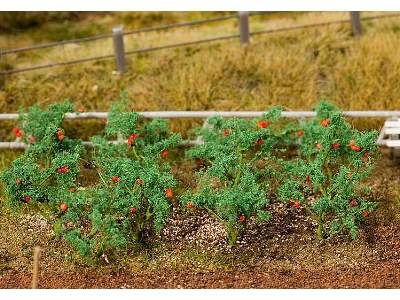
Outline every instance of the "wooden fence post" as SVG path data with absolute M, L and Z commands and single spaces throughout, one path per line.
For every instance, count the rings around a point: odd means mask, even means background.
M 32 289 L 37 289 L 38 285 L 39 271 L 40 251 L 42 250 L 38 246 L 34 248 L 33 260 L 33 264 L 32 281 Z
M 113 38 L 114 50 L 116 59 L 116 63 L 117 71 L 121 74 L 125 72 L 125 56 L 124 45 L 123 34 L 123 30 L 122 26 L 120 27 L 113 28 Z
M 240 37 L 240 41 L 241 45 L 245 45 L 249 43 L 250 39 L 249 24 L 249 13 L 247 12 L 242 11 L 240 12 L 239 13 L 239 25 Z
M 362 32 L 362 30 L 360 18 L 360 12 L 358 11 L 352 11 L 350 12 L 352 27 L 354 37 L 355 36 L 361 36 Z

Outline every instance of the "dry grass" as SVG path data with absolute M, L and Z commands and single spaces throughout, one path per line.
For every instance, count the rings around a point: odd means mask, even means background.
M 37 103 L 46 104 L 68 98 L 78 105 L 84 105 L 89 110 L 108 110 L 111 101 L 117 98 L 120 91 L 125 88 L 130 94 L 132 110 L 207 110 L 212 109 L 235 110 L 262 110 L 274 105 L 283 105 L 291 109 L 310 109 L 322 96 L 340 105 L 344 109 L 396 109 L 399 101 L 400 56 L 397 49 L 400 38 L 397 28 L 398 18 L 364 22 L 365 35 L 359 39 L 351 38 L 349 25 L 335 25 L 313 29 L 301 30 L 253 37 L 251 46 L 242 49 L 236 41 L 176 50 L 168 50 L 128 57 L 129 72 L 122 78 L 112 74 L 114 61 L 91 63 L 20 74 L 8 77 L 0 94 L 0 112 L 16 111 L 20 105 L 27 106 Z M 137 48 L 197 39 L 236 32 L 236 21 L 226 21 L 222 23 L 191 29 L 180 29 L 168 32 L 134 35 L 126 38 L 127 50 Z M 112 45 L 110 40 L 80 45 L 73 45 L 47 50 L 37 51 L 40 55 L 31 56 L 26 54 L 7 57 L 7 63 L 16 68 L 25 66 L 112 53 Z M 251 26 L 255 30 L 347 18 L 347 13 L 308 13 L 288 17 L 274 18 L 267 20 L 263 17 L 254 17 Z

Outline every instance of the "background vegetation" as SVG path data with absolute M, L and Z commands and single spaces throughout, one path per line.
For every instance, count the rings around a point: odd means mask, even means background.
M 208 110 L 212 109 L 231 110 L 263 110 L 275 104 L 283 105 L 290 109 L 311 109 L 323 96 L 344 109 L 396 109 L 399 95 L 400 55 L 397 50 L 400 37 L 398 17 L 363 22 L 364 35 L 359 39 L 351 37 L 350 24 L 328 26 L 253 37 L 250 47 L 240 47 L 238 40 L 132 56 L 128 57 L 128 71 L 122 78 L 114 74 L 115 61 L 95 62 L 19 74 L 4 78 L 0 95 L 0 112 L 16 111 L 20 105 L 29 106 L 35 103 L 47 104 L 69 98 L 78 105 L 83 105 L 89 110 L 107 110 L 112 100 L 116 99 L 122 89 L 126 89 L 132 99 L 131 108 L 137 110 Z M 63 21 L 64 15 L 45 17 L 40 26 L 32 27 L 17 34 L 12 31 L 3 32 L 0 37 L 0 48 L 13 48 L 45 41 L 56 40 L 106 32 L 110 32 L 112 27 L 123 23 L 126 29 L 169 23 L 214 16 L 218 13 L 120 13 L 92 14 L 73 15 Z M 14 68 L 112 53 L 112 40 L 108 39 L 88 43 L 76 44 L 5 56 L 1 59 L 3 67 Z M 174 30 L 126 36 L 126 50 L 237 33 L 237 20 L 229 20 L 218 23 Z M 251 29 L 256 30 L 348 18 L 348 13 L 313 12 L 298 14 L 289 13 L 270 16 L 256 16 L 251 18 Z M 51 30 L 57 30 L 56 36 L 52 36 Z M 380 14 L 376 12 L 362 15 Z

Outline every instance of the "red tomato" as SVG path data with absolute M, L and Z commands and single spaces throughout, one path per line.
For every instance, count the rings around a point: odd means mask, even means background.
M 335 150 L 338 150 L 340 146 L 339 143 L 335 143 L 331 145 L 331 148 Z
M 246 218 L 242 213 L 239 217 L 239 221 L 240 223 L 244 223 L 246 219 Z
M 296 134 L 297 134 L 298 137 L 302 137 L 304 135 L 304 131 L 302 130 L 298 130 Z
M 350 207 L 356 207 L 358 203 L 357 202 L 355 199 L 352 199 L 349 204 L 350 204 Z
M 22 137 L 23 135 L 23 131 L 19 128 L 13 128 L 12 131 L 14 135 L 18 138 Z
M 297 209 L 299 209 L 301 206 L 300 201 L 296 200 L 296 202 L 295 200 L 293 206 Z
M 329 126 L 331 122 L 330 119 L 322 119 L 324 120 L 320 120 L 322 121 L 320 122 L 323 127 L 328 127 Z
M 366 163 L 368 162 L 369 158 L 369 153 L 370 152 L 366 151 L 363 156 L 362 160 Z
M 120 177 L 116 176 L 112 176 L 111 180 L 114 182 L 118 182 L 122 179 Z
M 133 133 L 133 135 L 132 133 L 128 139 L 127 143 L 130 147 L 131 146 L 133 145 L 135 140 L 139 137 L 139 135 L 135 133 Z
M 167 188 L 166 190 L 165 188 L 165 196 L 170 199 L 173 198 L 173 190 L 171 188 Z
M 161 157 L 164 158 L 168 157 L 169 153 L 170 152 L 166 149 L 161 152 Z
M 256 145 L 262 145 L 264 142 L 262 138 L 259 138 L 256 143 L 258 144 Z
M 130 207 L 130 212 L 133 216 L 134 215 L 137 213 L 137 209 L 133 207 L 131 209 Z
M 29 196 L 25 196 L 24 198 L 24 202 L 27 203 L 29 203 L 31 201 L 31 197 Z
M 365 218 L 367 218 L 369 216 L 369 212 L 366 210 L 364 211 L 362 212 L 364 213 L 362 213 Z
M 356 144 L 354 140 L 350 140 L 349 145 L 351 149 L 352 150 L 358 152 L 362 151 L 361 150 L 361 147 L 360 147 Z
M 362 151 L 361 150 L 361 147 L 360 147 L 356 145 L 350 145 L 351 150 L 358 152 Z
M 191 201 L 187 203 L 187 207 L 188 209 L 192 209 L 193 208 L 193 204 Z
M 61 174 L 67 173 L 69 171 L 68 166 L 65 165 L 60 167 L 57 169 L 57 171 L 60 175 Z
M 257 124 L 259 128 L 263 128 L 264 129 L 268 127 L 271 123 L 267 121 L 263 120 L 260 121 L 259 120 Z
M 225 137 L 229 136 L 230 132 L 230 130 L 226 128 L 225 128 L 223 132 L 223 134 Z
M 58 129 L 57 133 L 57 137 L 59 141 L 62 141 L 63 140 L 65 136 L 64 137 L 64 132 L 60 129 Z
M 68 209 L 68 205 L 65 203 L 61 203 L 60 206 L 61 213 L 62 211 L 63 213 L 67 211 Z

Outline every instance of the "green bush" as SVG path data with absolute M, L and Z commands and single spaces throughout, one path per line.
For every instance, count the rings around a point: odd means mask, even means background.
M 80 159 L 84 152 L 81 141 L 68 138 L 65 134 L 62 125 L 65 113 L 72 111 L 72 106 L 68 101 L 61 104 L 51 105 L 47 111 L 43 111 L 37 106 L 31 107 L 28 112 L 21 111 L 19 119 L 19 127 L 14 128 L 13 131 L 17 138 L 29 145 L 24 154 L 13 162 L 10 168 L 1 174 L 1 178 L 5 185 L 5 190 L 11 204 L 15 207 L 20 207 L 27 204 L 31 205 L 42 202 L 46 209 L 50 209 L 55 212 L 59 212 L 58 193 L 68 190 L 71 187 L 76 185 L 76 179 L 80 169 Z
M 256 216 L 258 222 L 263 222 L 271 216 L 265 209 L 269 202 L 267 198 L 268 188 L 268 178 L 264 175 L 268 172 L 258 170 L 257 163 L 260 159 L 265 159 L 269 162 L 274 160 L 272 153 L 283 136 L 273 133 L 273 129 L 280 118 L 280 109 L 275 109 L 256 120 L 247 120 L 235 118 L 231 119 L 224 119 L 218 116 L 210 118 L 207 122 L 209 126 L 199 129 L 198 133 L 204 143 L 187 150 L 187 156 L 193 159 L 196 164 L 206 166 L 197 172 L 198 185 L 194 191 L 187 192 L 183 197 L 183 204 L 190 209 L 194 206 L 205 210 L 218 220 L 225 228 L 229 245 L 234 245 L 239 235 L 245 230 L 247 222 L 251 216 Z
M 172 175 L 170 166 L 164 153 L 179 144 L 182 138 L 177 134 L 169 134 L 168 129 L 168 123 L 164 120 L 154 120 L 140 127 L 137 123 L 139 116 L 135 113 L 124 112 L 121 108 L 121 104 L 117 104 L 112 108 L 106 128 L 106 137 L 93 137 L 92 141 L 94 145 L 93 151 L 92 162 L 98 173 L 99 181 L 93 186 L 87 187 L 81 193 L 85 199 L 85 206 L 75 215 L 69 220 L 75 224 L 67 234 L 67 238 L 85 257 L 89 254 L 99 256 L 116 248 L 120 248 L 138 242 L 142 242 L 143 232 L 153 224 L 155 231 L 159 233 L 168 217 L 171 207 L 171 201 L 176 183 Z M 107 139 L 121 137 L 125 143 L 110 143 Z M 78 228 L 81 223 L 90 224 L 86 231 Z
M 278 190 L 279 198 L 298 208 L 303 207 L 318 222 L 317 236 L 321 238 L 334 235 L 347 229 L 353 238 L 357 238 L 358 225 L 374 209 L 375 204 L 366 200 L 365 196 L 370 189 L 362 185 L 362 181 L 370 175 L 377 155 L 378 148 L 376 141 L 378 133 L 374 131 L 368 132 L 360 132 L 352 127 L 344 118 L 340 111 L 335 107 L 323 101 L 317 109 L 317 116 L 311 120 L 302 122 L 299 129 L 299 158 L 286 162 L 284 175 L 286 179 Z

